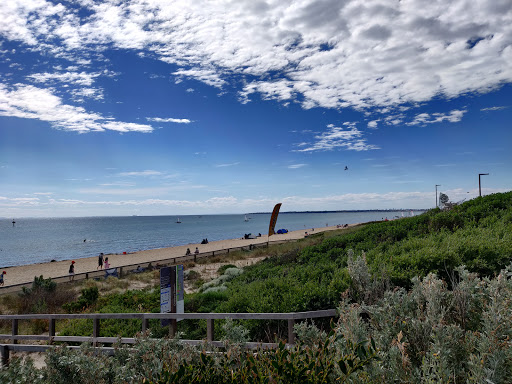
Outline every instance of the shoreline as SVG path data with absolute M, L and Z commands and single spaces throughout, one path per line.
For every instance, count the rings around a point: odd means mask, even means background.
M 198 247 L 200 253 L 216 251 L 224 249 L 266 243 L 269 239 L 269 235 L 263 235 L 254 239 L 245 239 L 241 238 L 213 241 L 206 244 L 197 243 L 165 248 L 152 249 L 123 254 L 104 254 L 108 257 L 111 268 L 147 262 L 154 262 L 165 259 L 184 256 L 188 247 L 193 254 L 196 247 Z M 18 284 L 29 283 L 33 281 L 36 276 L 42 276 L 45 278 L 54 278 L 68 276 L 68 270 L 71 259 L 52 262 L 46 262 L 1 268 L 2 271 L 7 271 L 4 277 L 5 287 Z M 304 238 L 304 233 L 313 234 L 327 231 L 340 230 L 338 226 L 332 226 L 316 228 L 312 232 L 311 229 L 291 231 L 285 234 L 276 234 L 270 237 L 271 241 L 280 240 L 298 240 Z M 93 257 L 81 258 L 75 260 L 75 273 L 93 272 L 97 270 L 98 264 L 98 255 Z M 349 224 L 348 228 L 359 225 L 360 224 Z

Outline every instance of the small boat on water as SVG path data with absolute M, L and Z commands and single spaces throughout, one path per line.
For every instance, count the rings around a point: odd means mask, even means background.
M 176 223 L 181 223 L 181 221 L 179 217 L 178 216 Z
M 249 217 L 248 219 L 247 215 L 245 215 L 244 221 L 247 222 L 249 221 Z

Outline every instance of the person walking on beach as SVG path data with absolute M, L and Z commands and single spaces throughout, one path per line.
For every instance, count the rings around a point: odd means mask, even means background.
M 101 252 L 98 258 L 98 265 L 97 270 L 99 269 L 103 269 L 103 264 L 104 254 L 102 253 Z
M 196 255 L 200 254 L 199 253 L 198 247 L 197 246 L 194 253 Z
M 73 281 L 74 280 L 75 268 L 74 266 L 75 262 L 76 261 L 72 261 L 69 267 L 69 281 Z
M 3 271 L 0 275 L 0 286 L 4 286 L 4 276 L 6 273 L 6 271 Z
M 104 261 L 104 269 L 109 269 L 110 267 L 109 260 L 108 262 L 108 257 L 106 257 Z

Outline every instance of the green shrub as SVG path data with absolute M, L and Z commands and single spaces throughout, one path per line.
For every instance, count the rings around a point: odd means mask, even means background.
M 231 264 L 227 264 L 225 265 L 221 265 L 223 266 L 219 267 L 217 271 L 218 275 L 222 275 L 227 270 L 225 269 L 232 268 L 237 268 L 236 265 Z
M 89 288 L 85 288 L 81 290 L 81 295 L 77 301 L 69 303 L 63 304 L 63 308 L 69 312 L 74 312 L 83 311 L 95 304 L 99 296 L 99 292 L 98 287 L 94 286 Z

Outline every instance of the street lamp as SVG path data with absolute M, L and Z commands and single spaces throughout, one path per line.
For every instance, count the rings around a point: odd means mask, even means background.
M 480 198 L 482 196 L 481 191 L 481 176 L 484 175 L 489 175 L 489 173 L 479 173 L 479 194 Z
M 442 185 L 435 185 L 436 193 L 436 209 L 438 206 L 438 200 L 437 187 Z

